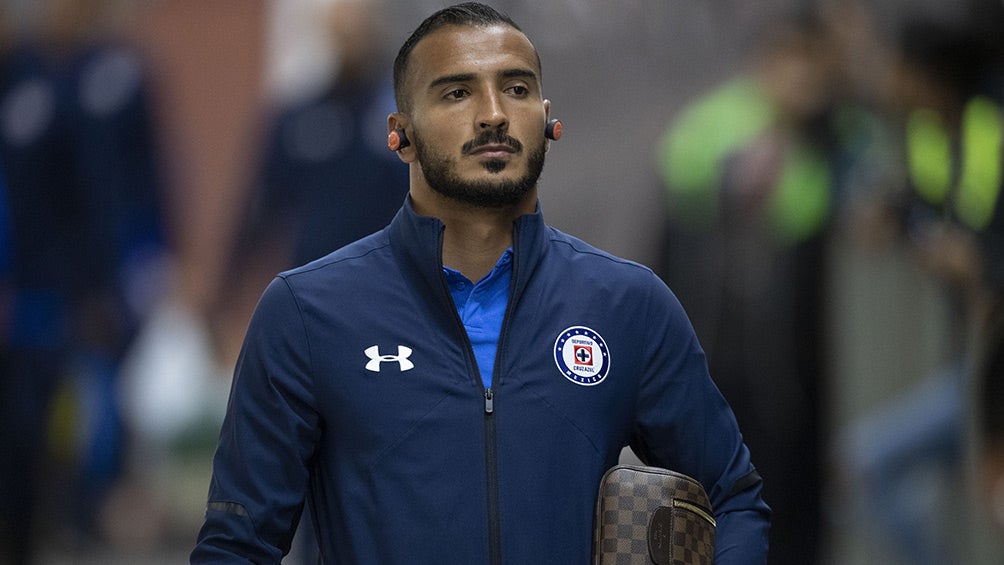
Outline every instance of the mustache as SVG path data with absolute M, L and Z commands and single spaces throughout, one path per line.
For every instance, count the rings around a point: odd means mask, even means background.
M 471 153 L 480 147 L 491 144 L 503 144 L 511 148 L 517 153 L 522 151 L 524 145 L 518 140 L 509 136 L 501 130 L 495 129 L 485 130 L 480 133 L 473 139 L 465 143 L 462 147 L 462 154 L 466 155 Z

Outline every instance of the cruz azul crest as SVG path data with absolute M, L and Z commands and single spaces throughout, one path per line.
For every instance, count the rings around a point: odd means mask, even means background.
M 554 355 L 555 361 L 563 376 L 574 383 L 585 386 L 591 386 L 601 383 L 609 372 L 610 364 L 610 355 L 605 342 L 599 334 L 590 328 L 582 326 L 573 326 L 566 329 L 559 334 L 554 346 Z

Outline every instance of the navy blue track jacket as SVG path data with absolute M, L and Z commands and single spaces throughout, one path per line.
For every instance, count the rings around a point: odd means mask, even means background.
M 444 226 L 439 220 L 415 215 L 408 199 L 389 227 L 312 263 L 279 275 L 265 291 L 253 316 L 238 364 L 214 466 L 205 521 L 192 563 L 278 563 L 287 550 L 308 497 L 324 563 L 435 564 L 453 563 L 586 564 L 590 559 L 593 510 L 601 474 L 617 462 L 623 446 L 630 445 L 644 462 L 692 475 L 706 487 L 718 522 L 717 564 L 765 563 L 769 510 L 760 497 L 760 484 L 731 410 L 708 375 L 704 356 L 685 313 L 673 294 L 648 268 L 601 251 L 544 224 L 540 211 L 515 221 L 513 278 L 490 389 L 485 390 L 469 342 L 444 278 L 441 253 Z

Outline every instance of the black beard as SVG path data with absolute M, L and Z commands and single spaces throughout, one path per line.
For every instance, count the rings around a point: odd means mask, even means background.
M 546 142 L 542 136 L 540 145 L 529 150 L 526 173 L 518 179 L 493 181 L 489 180 L 467 181 L 459 178 L 454 172 L 456 164 L 450 157 L 430 150 L 421 140 L 419 132 L 412 131 L 417 157 L 429 186 L 438 193 L 449 198 L 478 208 L 491 209 L 500 209 L 513 206 L 521 202 L 537 183 L 543 168 Z M 518 153 L 523 152 L 523 145 L 517 140 L 497 130 L 489 130 L 463 145 L 461 154 L 468 154 L 476 148 L 489 143 L 499 143 L 509 145 Z M 508 164 L 505 160 L 489 160 L 483 164 L 488 173 L 497 174 L 504 170 Z

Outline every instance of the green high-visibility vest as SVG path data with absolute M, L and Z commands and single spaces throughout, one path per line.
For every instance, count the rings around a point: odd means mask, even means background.
M 776 111 L 758 84 L 752 80 L 741 78 L 729 82 L 685 109 L 674 124 L 663 136 L 658 144 L 656 158 L 661 175 L 670 194 L 673 220 L 691 229 L 711 229 L 719 217 L 719 194 L 722 184 L 723 166 L 727 157 L 755 140 L 775 119 Z M 768 203 L 768 220 L 777 239 L 785 243 L 796 243 L 817 234 L 829 218 L 832 198 L 832 174 L 825 155 L 811 147 L 795 145 L 795 149 L 786 155 L 779 177 Z
M 950 208 L 958 220 L 974 230 L 982 231 L 989 225 L 1004 179 L 1002 175 L 1002 142 L 1004 138 L 1004 124 L 1000 105 L 987 97 L 979 96 L 968 101 L 963 110 L 959 143 L 959 164 L 955 164 L 951 137 L 941 117 L 929 109 L 918 109 L 911 113 L 907 125 L 907 145 L 910 176 L 914 188 L 921 198 L 932 205 Z

